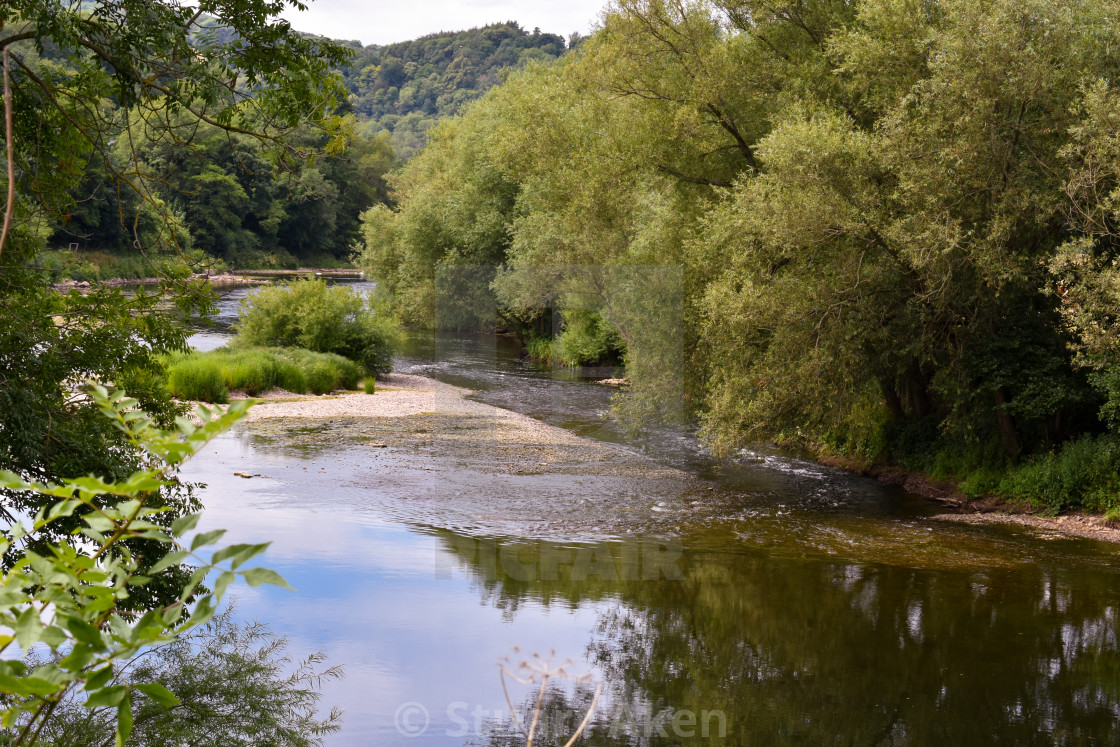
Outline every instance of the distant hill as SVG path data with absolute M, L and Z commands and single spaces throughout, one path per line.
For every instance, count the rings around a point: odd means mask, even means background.
M 564 54 L 569 44 L 559 35 L 524 30 L 516 21 L 457 32 L 441 32 L 410 41 L 381 46 L 362 47 L 356 42 L 340 42 L 356 50 L 353 65 L 341 71 L 351 95 L 351 104 L 358 117 L 369 122 L 370 134 L 384 130 L 391 132 L 398 153 L 405 158 L 422 147 L 427 130 L 440 119 L 457 113 L 461 107 L 501 81 L 504 71 L 535 59 L 554 59 Z M 578 44 L 579 36 L 573 34 L 570 44 Z

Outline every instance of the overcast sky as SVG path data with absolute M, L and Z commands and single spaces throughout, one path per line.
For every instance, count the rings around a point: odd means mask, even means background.
M 606 0 L 412 0 L 405 2 L 398 0 L 314 0 L 306 12 L 290 11 L 284 15 L 297 30 L 319 34 L 342 40 L 360 40 L 364 45 L 383 44 L 412 39 L 440 31 L 456 31 L 514 19 L 529 31 L 538 26 L 543 32 L 556 33 L 566 37 L 574 31 L 588 34 Z

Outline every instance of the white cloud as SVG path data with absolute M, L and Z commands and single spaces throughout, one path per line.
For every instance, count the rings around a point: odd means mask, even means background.
M 475 0 L 471 2 L 452 0 L 428 0 L 422 3 L 387 0 L 315 0 L 305 12 L 290 10 L 284 14 L 295 29 L 343 40 L 358 40 L 365 44 L 385 44 L 412 39 L 440 31 L 457 31 L 484 25 L 514 20 L 530 31 L 537 26 L 543 32 L 560 34 L 566 38 L 572 31 L 587 35 L 597 22 L 606 0 Z

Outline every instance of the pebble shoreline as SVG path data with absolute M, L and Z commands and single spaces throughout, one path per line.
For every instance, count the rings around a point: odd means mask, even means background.
M 459 416 L 483 416 L 497 419 L 507 428 L 516 432 L 521 439 L 538 444 L 576 445 L 590 442 L 563 429 L 549 425 L 528 416 L 467 399 L 472 390 L 454 386 L 421 376 L 402 374 L 390 374 L 378 380 L 376 394 L 352 393 L 306 398 L 288 393 L 276 392 L 256 397 L 261 401 L 250 410 L 244 421 L 250 422 L 279 418 L 312 419 L 335 419 L 376 417 L 393 418 L 423 415 Z
M 503 434 L 502 441 L 514 441 L 523 444 L 569 446 L 600 446 L 594 442 L 525 415 L 467 399 L 472 391 L 417 375 L 391 374 L 378 380 L 377 394 L 351 393 L 318 397 L 304 397 L 285 392 L 268 393 L 257 397 L 261 402 L 251 408 L 245 420 L 251 422 L 272 419 L 341 420 L 351 418 L 398 418 L 425 415 L 452 416 L 478 416 L 493 419 Z M 968 524 L 1012 524 L 1027 527 L 1042 534 L 1044 538 L 1078 537 L 1120 544 L 1120 529 L 1110 526 L 1099 517 L 1078 516 L 1054 517 L 1012 513 L 1001 510 L 974 512 L 965 504 L 954 511 L 934 516 L 934 520 Z

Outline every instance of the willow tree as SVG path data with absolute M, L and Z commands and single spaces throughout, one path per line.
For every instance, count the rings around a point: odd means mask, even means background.
M 1113 32 L 1118 8 L 1114 3 L 918 3 L 907 0 L 872 0 L 860 4 L 856 23 L 832 36 L 825 47 L 845 96 L 832 100 L 801 96 L 777 114 L 774 128 L 760 145 L 761 174 L 733 190 L 711 223 L 709 242 L 723 245 L 731 270 L 709 290 L 709 334 L 725 362 L 713 380 L 710 432 L 720 443 L 800 432 L 857 442 L 875 429 L 880 415 L 948 430 L 975 450 L 995 435 L 1010 455 L 1061 439 L 1085 427 L 1094 395 L 1073 369 L 1048 286 L 1047 261 L 1071 235 L 1063 189 L 1066 170 L 1060 153 L 1077 121 L 1074 107 L 1080 84 L 1096 76 L 1115 76 L 1117 59 L 1100 40 Z
M 413 212 L 409 202 L 434 183 L 446 205 L 471 205 L 461 187 L 485 172 L 507 188 L 494 253 L 503 265 L 492 286 L 497 302 L 511 308 L 593 308 L 621 332 L 635 386 L 681 378 L 710 443 L 721 452 L 770 439 L 896 460 L 942 451 L 957 463 L 941 465 L 948 474 L 1005 464 L 1099 430 L 1118 415 L 1115 221 L 1117 184 L 1115 28 L 1120 4 L 1082 0 L 938 0 L 618 0 L 607 8 L 597 33 L 561 62 L 520 71 L 448 127 L 472 148 L 453 179 L 440 161 L 450 140 L 437 137 L 424 157 L 431 174 L 401 179 L 401 213 L 381 212 L 375 235 L 391 236 L 395 252 L 376 268 L 393 284 L 399 277 L 395 256 L 410 256 L 426 267 L 450 254 L 420 255 L 416 239 L 454 228 L 438 212 Z M 628 295 L 611 291 L 610 268 L 649 265 L 680 268 L 682 308 L 675 314 L 684 352 L 674 368 L 652 343 L 665 331 L 653 285 Z

